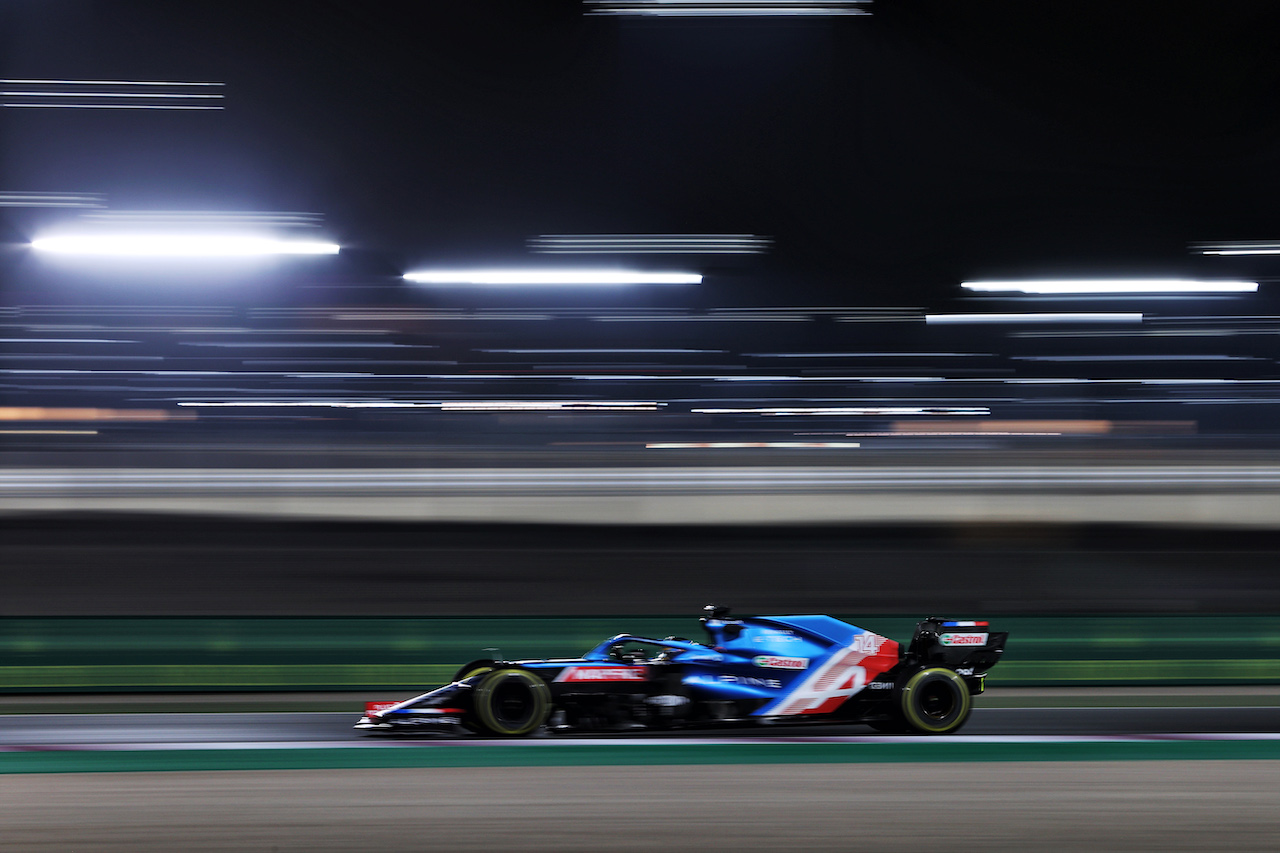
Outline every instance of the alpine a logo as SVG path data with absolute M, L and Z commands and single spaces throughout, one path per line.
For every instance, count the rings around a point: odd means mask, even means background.
M 805 658 L 774 656 L 761 655 L 753 658 L 753 662 L 757 667 L 790 670 L 805 670 L 809 664 L 809 659 Z
M 623 667 L 613 666 L 607 667 L 573 666 L 567 668 L 556 677 L 555 682 L 637 682 L 647 680 L 647 668 L 642 666 L 636 667 Z
M 988 633 L 943 633 L 939 639 L 940 643 L 945 646 L 979 646 L 986 645 L 988 638 Z

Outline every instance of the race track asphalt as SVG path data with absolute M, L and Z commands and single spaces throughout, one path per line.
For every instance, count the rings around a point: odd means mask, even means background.
M 196 713 L 108 714 L 57 713 L 57 706 L 50 706 L 51 713 L 0 716 L 0 746 L 51 747 L 80 744 L 142 745 L 165 744 L 310 744 L 375 743 L 379 740 L 354 732 L 351 727 L 363 708 L 354 701 L 350 713 Z M 1189 733 L 1218 734 L 1267 734 L 1280 732 L 1280 706 L 1241 707 L 1209 707 L 977 708 L 957 738 L 989 736 L 1156 736 Z M 833 737 L 875 735 L 868 727 L 854 725 L 756 726 L 685 730 L 674 734 L 719 739 L 771 737 Z M 618 734 L 556 735 L 553 740 L 608 737 L 623 740 L 672 737 L 667 731 Z
M 479 851 L 915 851 L 937 849 L 998 851 L 1275 851 L 1280 841 L 1280 707 L 1271 706 L 979 708 L 961 734 L 948 738 L 885 738 L 860 727 L 749 728 L 640 737 L 630 735 L 535 738 L 516 742 L 469 739 L 391 740 L 358 736 L 350 729 L 355 713 L 22 714 L 0 716 L 0 851 L 159 853 L 171 851 L 346 851 L 408 849 Z

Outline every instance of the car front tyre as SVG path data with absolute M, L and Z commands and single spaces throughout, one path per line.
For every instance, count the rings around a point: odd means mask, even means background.
M 528 671 L 512 668 L 501 668 L 484 675 L 475 687 L 474 700 L 475 719 L 481 732 L 498 737 L 515 737 L 531 734 L 545 722 L 551 709 L 550 690 L 544 681 Z

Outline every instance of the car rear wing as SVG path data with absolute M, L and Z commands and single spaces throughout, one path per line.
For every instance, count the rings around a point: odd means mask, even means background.
M 1009 632 L 990 630 L 989 622 L 977 620 L 961 620 L 931 617 L 919 622 L 904 657 L 924 666 L 944 666 L 954 670 L 965 679 L 973 693 L 982 693 L 983 680 L 988 671 L 1001 660 Z

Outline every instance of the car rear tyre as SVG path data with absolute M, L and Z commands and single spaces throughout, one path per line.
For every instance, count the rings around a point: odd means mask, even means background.
M 967 685 L 955 671 L 944 667 L 933 667 L 920 670 L 911 676 L 903 686 L 900 695 L 900 709 L 903 719 L 912 730 L 927 734 L 943 734 L 956 731 L 967 721 L 972 709 L 972 701 Z
M 535 675 L 522 669 L 506 668 L 495 670 L 484 676 L 475 687 L 474 706 L 476 721 L 481 732 L 500 737 L 511 737 L 527 735 L 539 728 L 547 719 L 550 709 L 550 691 L 546 683 Z

